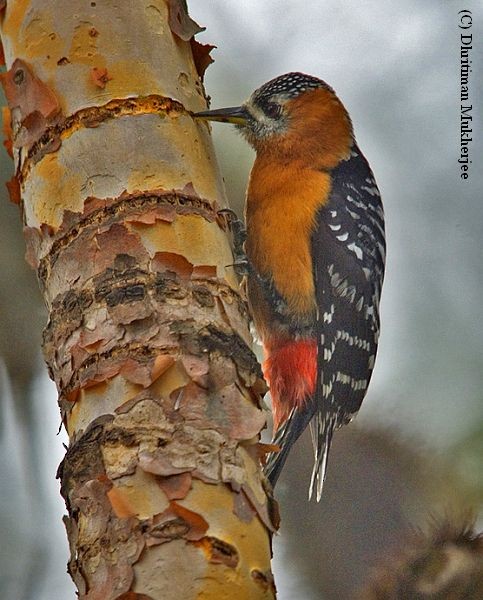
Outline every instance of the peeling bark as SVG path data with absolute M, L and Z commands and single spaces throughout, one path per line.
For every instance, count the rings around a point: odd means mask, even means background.
M 189 18 L 183 0 L 72 3 L 66 0 L 10 0 L 0 6 L 1 32 L 8 71 L 1 77 L 9 105 L 4 128 L 16 165 L 15 179 L 9 183 L 12 199 L 22 206 L 28 260 L 37 272 L 49 313 L 43 348 L 49 372 L 57 385 L 62 418 L 71 442 L 58 473 L 68 512 L 65 522 L 71 550 L 69 568 L 82 600 L 273 598 L 276 592 L 270 570 L 270 536 L 278 526 L 275 506 L 260 471 L 260 458 L 267 449 L 258 440 L 266 419 L 260 405 L 264 386 L 258 364 L 250 348 L 247 309 L 234 273 L 225 223 L 217 214 L 226 203 L 206 124 L 195 123 L 189 113 L 206 107 L 202 77 L 212 47 L 196 43 L 193 36 L 202 29 Z

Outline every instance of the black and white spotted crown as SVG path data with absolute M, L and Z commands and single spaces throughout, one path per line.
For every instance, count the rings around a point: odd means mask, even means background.
M 253 93 L 252 98 L 254 102 L 263 104 L 275 95 L 280 94 L 285 94 L 290 98 L 294 98 L 308 90 L 322 88 L 333 91 L 331 87 L 322 80 L 306 74 L 298 72 L 291 72 L 277 77 L 265 83 Z

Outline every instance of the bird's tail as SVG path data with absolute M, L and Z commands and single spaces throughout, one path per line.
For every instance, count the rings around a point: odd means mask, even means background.
M 312 439 L 314 454 L 314 463 L 309 490 L 309 500 L 311 499 L 315 490 L 317 502 L 321 499 L 323 485 L 325 480 L 328 456 L 332 439 L 333 433 L 337 425 L 337 419 L 336 414 L 332 413 L 325 414 L 317 413 L 313 422 L 310 423 L 310 428 Z
M 315 412 L 315 406 L 311 407 L 311 403 L 301 409 L 293 408 L 286 420 L 281 425 L 277 430 L 272 440 L 272 444 L 277 445 L 281 448 L 279 452 L 273 452 L 268 455 L 264 471 L 266 476 L 274 488 L 290 451 L 293 445 L 297 440 L 310 422 Z

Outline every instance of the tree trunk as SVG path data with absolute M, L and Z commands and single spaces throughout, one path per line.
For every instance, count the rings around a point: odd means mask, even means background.
M 69 516 L 65 518 L 71 551 L 69 570 L 83 600 L 274 598 L 274 587 L 270 569 L 270 534 L 274 529 L 272 503 L 265 490 L 259 464 L 259 433 L 266 421 L 259 402 L 263 386 L 257 362 L 251 351 L 247 312 L 233 269 L 225 222 L 216 213 L 226 202 L 207 127 L 193 121 L 189 113 L 206 107 L 200 75 L 209 60 L 207 50 L 192 38 L 199 29 L 189 18 L 182 0 L 93 1 L 51 0 L 8 0 L 0 4 L 2 36 L 8 70 L 2 77 L 10 109 L 16 174 L 9 186 L 13 199 L 21 202 L 29 262 L 36 268 L 50 317 L 43 338 L 46 362 L 57 385 L 63 422 L 71 440 L 59 473 Z

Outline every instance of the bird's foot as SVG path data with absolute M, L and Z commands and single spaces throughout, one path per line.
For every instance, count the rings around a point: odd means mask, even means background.
M 249 274 L 249 263 L 244 249 L 244 245 L 247 236 L 245 226 L 242 220 L 238 218 L 237 214 L 232 209 L 222 209 L 217 212 L 218 217 L 222 217 L 230 230 L 233 240 L 233 253 L 234 261 L 232 265 L 238 276 L 242 277 Z

